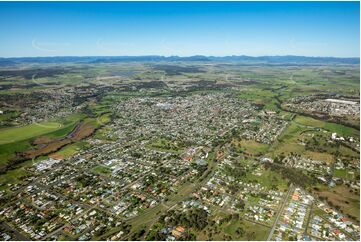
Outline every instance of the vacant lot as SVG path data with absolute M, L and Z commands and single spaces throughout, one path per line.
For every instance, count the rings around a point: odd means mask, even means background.
M 360 194 L 353 189 L 347 187 L 347 186 L 342 185 L 334 187 L 330 190 L 326 187 L 317 192 L 320 198 L 325 198 L 328 203 L 334 207 L 338 208 L 340 211 L 346 214 L 355 220 L 359 221 L 360 219 Z

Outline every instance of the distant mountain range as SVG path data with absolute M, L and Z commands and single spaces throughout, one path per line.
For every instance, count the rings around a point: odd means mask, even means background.
M 186 57 L 172 56 L 167 57 L 165 56 L 150 55 L 148 56 L 86 56 L 82 57 L 72 56 L 46 57 L 28 57 L 6 58 L 0 58 L 0 66 L 10 66 L 23 63 L 105 63 L 128 62 L 132 61 L 137 62 L 150 62 L 173 61 L 196 61 L 211 62 L 215 61 L 226 62 L 241 62 L 247 64 L 251 63 L 264 64 L 360 64 L 360 58 L 348 58 L 326 57 L 317 57 L 295 56 L 290 55 L 284 56 L 260 56 L 256 57 L 243 55 L 237 56 L 226 56 L 222 57 L 212 56 L 206 56 L 198 55 Z

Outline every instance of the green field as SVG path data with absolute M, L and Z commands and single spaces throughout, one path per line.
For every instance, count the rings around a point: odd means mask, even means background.
M 297 123 L 302 125 L 315 127 L 320 128 L 327 130 L 331 132 L 335 132 L 339 135 L 346 136 L 351 136 L 358 137 L 359 135 L 359 131 L 350 127 L 349 127 L 339 124 L 323 121 L 308 117 L 297 115 L 294 121 Z
M 241 140 L 238 144 L 239 147 L 243 150 L 243 149 L 247 152 L 256 155 L 261 154 L 267 151 L 269 147 L 269 145 L 257 142 L 253 140 Z
M 288 187 L 287 180 L 283 179 L 281 175 L 273 171 L 269 170 L 264 170 L 266 171 L 262 171 L 262 175 L 261 176 L 257 176 L 250 173 L 248 173 L 246 177 L 249 182 L 254 182 L 256 181 L 261 185 L 268 188 L 269 189 L 276 188 L 280 190 L 281 191 L 286 191 Z
M 77 142 L 73 144 L 71 144 L 66 146 L 53 154 L 58 155 L 64 158 L 68 158 L 75 154 L 80 150 L 86 146 L 87 144 L 86 142 L 82 141 L 81 142 Z
M 84 116 L 80 114 L 73 114 L 66 118 L 57 120 L 50 122 L 35 123 L 19 127 L 13 127 L 0 129 L 0 145 L 4 144 L 17 142 L 44 135 L 48 135 L 49 138 L 56 137 L 60 137 L 66 135 L 74 127 L 75 123 L 81 119 Z
M 111 169 L 107 167 L 100 165 L 97 166 L 92 169 L 93 172 L 105 175 L 107 175 L 111 174 Z
M 32 147 L 32 142 L 35 138 L 44 136 L 51 139 L 54 138 L 58 138 L 66 136 L 84 116 L 83 114 L 73 114 L 65 118 L 56 120 L 52 122 L 47 122 L 36 124 L 36 123 L 20 127 L 15 127 L 0 129 L 0 167 L 8 162 L 8 160 L 15 156 L 15 153 L 24 151 Z
M 46 122 L 42 123 L 35 123 L 28 125 L 20 127 L 16 127 L 6 128 L 0 130 L 0 145 L 2 144 L 11 143 L 19 141 L 28 139 L 34 137 L 43 135 L 49 133 L 53 131 L 58 130 L 62 127 L 62 123 L 52 122 Z
M 200 233 L 198 233 L 197 240 L 215 240 L 221 241 L 228 240 L 241 241 L 252 240 L 263 241 L 267 239 L 267 236 L 270 230 L 268 227 L 263 226 L 246 221 L 241 219 L 232 219 L 228 222 L 224 222 L 216 226 L 211 227 L 207 227 Z M 222 217 L 227 216 L 226 214 L 219 215 Z
M 153 149 L 170 152 L 178 153 L 181 151 L 182 147 L 179 147 L 176 143 L 176 142 L 162 138 L 160 138 L 153 140 L 149 145 L 148 143 L 148 147 Z
M 268 151 L 268 155 L 273 156 L 273 157 L 282 153 L 287 154 L 292 153 L 305 155 L 316 160 L 323 160 L 329 162 L 334 161 L 334 153 L 338 150 L 344 155 L 354 155 L 352 150 L 342 146 L 338 148 L 330 145 L 327 141 L 331 138 L 331 133 L 335 132 L 341 136 L 348 136 L 359 137 L 358 131 L 352 128 L 342 125 L 319 120 L 299 115 L 298 114 L 278 139 L 279 142 L 274 144 Z M 300 143 L 302 136 L 306 141 L 311 140 L 312 142 L 311 136 L 307 136 L 307 134 L 317 137 L 318 144 L 317 147 L 323 148 L 323 152 L 319 151 L 306 150 L 306 147 Z

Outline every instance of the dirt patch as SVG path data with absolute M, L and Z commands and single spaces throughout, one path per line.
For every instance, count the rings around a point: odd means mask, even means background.
M 83 123 L 76 127 L 75 132 L 72 132 L 71 137 L 72 140 L 77 141 L 81 140 L 89 136 L 95 131 L 95 127 L 92 125 L 87 123 Z
M 328 163 L 326 164 L 333 164 L 331 163 L 335 160 L 334 159 L 333 155 L 331 155 L 327 153 L 323 153 L 311 151 L 306 151 L 305 154 L 311 158 L 311 159 L 324 161 Z
M 62 139 L 64 140 L 54 141 L 48 144 L 43 147 L 26 151 L 21 154 L 24 158 L 30 159 L 35 158 L 42 155 L 48 154 L 52 152 L 54 152 L 58 150 L 64 146 L 71 143 L 72 141 L 69 139 Z
M 50 143 L 52 140 L 52 139 L 46 136 L 42 136 L 37 138 L 33 141 L 33 145 L 38 145 Z
M 49 157 L 55 159 L 60 160 L 64 159 L 64 156 L 60 154 L 50 154 Z

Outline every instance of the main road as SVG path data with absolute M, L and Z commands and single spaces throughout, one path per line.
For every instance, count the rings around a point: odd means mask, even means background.
M 287 200 L 290 194 L 293 190 L 293 184 L 291 183 L 287 193 L 280 208 L 278 212 L 275 220 L 268 237 L 267 240 L 268 241 L 270 241 L 272 237 L 279 220 L 280 217 L 282 213 L 287 202 Z

